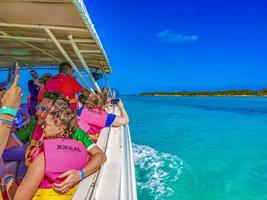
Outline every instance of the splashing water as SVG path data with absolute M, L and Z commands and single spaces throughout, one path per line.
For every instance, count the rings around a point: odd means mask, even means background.
M 148 146 L 140 145 L 133 144 L 133 148 L 136 170 L 137 180 L 137 184 L 138 190 L 142 192 L 142 193 L 146 193 L 154 199 L 159 200 L 171 196 L 175 193 L 171 187 L 171 183 L 177 181 L 179 177 L 182 172 L 183 166 L 183 161 L 175 155 L 173 155 L 166 153 L 159 152 L 152 148 Z

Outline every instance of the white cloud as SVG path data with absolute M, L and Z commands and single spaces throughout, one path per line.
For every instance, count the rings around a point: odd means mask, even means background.
M 163 42 L 175 44 L 176 43 L 177 43 L 194 42 L 198 40 L 198 36 L 196 35 L 189 35 L 179 34 L 175 33 L 172 29 L 169 29 L 159 33 L 158 36 Z

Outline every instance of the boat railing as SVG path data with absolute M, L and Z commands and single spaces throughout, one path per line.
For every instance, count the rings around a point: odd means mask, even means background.
M 72 199 L 75 200 L 88 200 L 95 199 L 96 195 L 99 185 L 100 180 L 103 173 L 103 171 L 105 167 L 103 166 L 101 169 L 91 175 L 83 180 L 84 181 L 80 182 L 76 192 L 75 193 Z M 110 133 L 111 133 L 111 128 L 106 128 L 102 130 L 99 138 L 97 144 L 102 150 L 106 152 Z
M 104 150 L 107 156 L 107 162 L 102 166 L 100 170 L 93 174 L 88 177 L 80 183 L 78 188 L 76 192 L 73 197 L 74 200 L 103 200 L 107 199 L 122 200 L 137 200 L 135 173 L 134 161 L 132 147 L 129 125 L 124 125 L 126 126 L 107 128 L 103 129 L 97 142 L 97 144 L 100 148 Z M 113 112 L 117 114 L 119 113 L 119 109 L 117 107 L 113 107 Z
M 136 183 L 135 170 L 133 152 L 130 132 L 129 125 L 125 125 L 125 126 L 121 128 L 125 129 L 122 132 L 122 159 L 121 180 L 121 186 L 120 199 L 123 200 L 137 200 Z

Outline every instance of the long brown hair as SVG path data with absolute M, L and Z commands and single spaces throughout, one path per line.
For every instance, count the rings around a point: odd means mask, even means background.
M 64 127 L 64 133 L 56 137 L 59 137 L 64 138 L 68 137 L 74 133 L 76 129 L 77 125 L 77 118 L 76 111 L 72 110 L 68 108 L 66 109 L 58 108 L 54 108 L 50 113 L 55 121 L 54 122 L 58 125 L 63 125 Z

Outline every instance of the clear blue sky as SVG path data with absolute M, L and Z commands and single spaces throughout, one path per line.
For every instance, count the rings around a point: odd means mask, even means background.
M 122 93 L 137 93 L 145 91 L 185 91 L 239 89 L 243 88 L 256 89 L 267 88 L 267 1 L 262 0 L 246 1 L 202 0 L 188 0 L 184 1 L 172 0 L 139 0 L 131 1 L 115 0 L 111 1 L 95 0 L 85 0 L 86 5 L 111 62 L 113 73 L 109 78 L 112 86 L 120 89 Z

